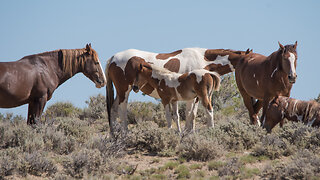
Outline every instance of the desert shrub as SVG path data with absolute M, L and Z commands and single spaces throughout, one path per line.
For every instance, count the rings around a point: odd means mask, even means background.
M 296 148 L 289 143 L 286 139 L 281 138 L 278 136 L 274 134 L 269 134 L 263 137 L 262 136 L 261 142 L 257 143 L 253 150 L 252 155 L 257 156 L 265 156 L 270 158 L 271 159 L 275 159 L 281 157 L 282 155 L 287 156 L 292 155 L 296 149 Z
M 263 129 L 259 127 L 254 125 L 250 125 L 246 120 L 241 120 L 237 119 L 233 116 L 232 116 L 227 119 L 225 118 L 221 120 L 220 119 L 220 123 L 216 125 L 214 129 L 207 129 L 207 128 L 200 130 L 199 134 L 208 138 L 215 139 L 217 139 L 220 145 L 222 145 L 225 149 L 230 150 L 237 151 L 247 149 L 251 149 L 256 143 L 260 141 L 261 135 L 262 137 L 265 133 Z
M 57 128 L 58 131 L 60 131 L 64 132 L 65 136 L 72 136 L 78 140 L 76 141 L 83 142 L 84 142 L 90 134 L 91 133 L 89 125 L 90 124 L 86 121 L 81 120 L 77 118 L 71 118 L 68 117 L 64 118 L 56 118 L 56 121 L 59 121 Z
M 68 159 L 63 162 L 64 170 L 65 168 L 66 173 L 75 178 L 83 178 L 85 172 L 90 174 L 94 172 L 94 171 L 98 171 L 102 162 L 101 154 L 98 150 L 90 149 L 92 150 L 83 148 L 79 151 L 71 153 L 71 158 L 69 155 Z
M 17 164 L 17 160 L 18 154 L 22 152 L 20 152 L 14 148 L 7 148 L 9 149 L 0 150 L 0 179 L 4 179 L 5 176 L 12 175 L 14 172 L 16 168 Z
M 101 94 L 96 95 L 98 96 L 92 96 L 88 98 L 90 99 L 85 102 L 88 106 L 88 107 L 84 109 L 82 117 L 87 118 L 88 118 L 92 121 L 99 119 L 106 119 L 106 97 Z
M 28 126 L 25 122 L 21 121 L 11 122 L 13 121 L 9 121 L 7 122 L 2 122 L 0 125 L 1 136 L 0 139 L 2 140 L 0 143 L 0 147 L 4 148 L 13 147 L 20 147 L 24 146 L 28 137 L 32 136 L 33 134 L 31 135 L 30 132 L 33 133 L 32 129 L 32 128 Z
M 145 122 L 140 124 L 137 124 L 132 130 L 132 131 L 128 136 L 128 143 L 129 147 L 134 147 L 137 149 L 142 150 L 146 150 L 152 153 L 158 153 L 171 149 L 175 149 L 179 143 L 179 138 L 173 129 L 159 128 L 157 124 L 151 121 L 150 121 Z
M 117 158 L 122 157 L 125 153 L 126 142 L 125 139 L 120 139 L 122 138 L 117 139 L 109 138 L 105 135 L 106 136 L 99 135 L 95 135 L 97 136 L 93 136 L 91 139 L 87 141 L 86 146 L 89 149 L 95 149 L 99 150 L 103 159 Z
M 52 151 L 59 154 L 68 154 L 74 151 L 77 146 L 77 143 L 74 137 L 72 136 L 65 136 L 64 132 L 56 129 L 52 127 L 47 127 L 45 130 L 43 137 L 43 139 L 45 143 L 45 149 L 49 151 Z
M 241 169 L 243 165 L 239 160 L 238 158 L 232 158 L 232 159 L 228 161 L 225 165 L 219 168 L 218 171 L 219 176 L 237 176 L 241 173 Z
M 165 117 L 165 112 L 162 104 L 160 103 L 156 104 L 149 102 L 133 102 L 128 104 L 128 119 L 129 123 L 134 124 L 139 123 L 143 123 L 146 121 L 152 121 L 158 124 L 159 127 L 166 127 L 167 125 L 167 123 Z
M 262 177 L 270 179 L 318 179 L 315 177 L 319 177 L 320 173 L 320 158 L 311 152 L 307 150 L 301 150 L 303 151 L 298 151 L 292 158 L 291 156 L 291 161 L 286 163 L 281 163 L 271 166 L 269 165 L 266 167 L 261 175 Z
M 78 117 L 80 112 L 82 110 L 76 107 L 70 102 L 57 102 L 48 107 L 45 112 L 44 115 L 46 118 L 59 117 Z
M 187 159 L 188 160 L 206 161 L 214 159 L 221 156 L 223 153 L 223 146 L 219 145 L 216 139 L 210 139 L 200 135 L 196 134 L 191 134 L 183 138 L 180 144 L 178 152 L 179 152 L 179 156 Z
M 44 174 L 47 176 L 50 176 L 56 173 L 57 172 L 57 168 L 54 164 L 53 161 L 46 157 L 46 154 L 40 151 L 36 151 L 30 154 L 25 152 L 24 159 L 20 160 L 19 165 L 19 169 L 20 173 L 24 174 L 27 173 L 37 176 L 40 176 Z

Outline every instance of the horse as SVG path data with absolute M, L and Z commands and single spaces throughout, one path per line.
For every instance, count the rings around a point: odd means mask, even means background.
M 129 61 L 127 65 L 133 69 L 130 70 L 136 72 L 135 79 L 132 86 L 133 91 L 137 93 L 140 89 L 144 87 L 147 83 L 156 90 L 166 111 L 166 117 L 168 128 L 172 128 L 171 122 L 173 118 L 176 123 L 179 133 L 181 132 L 178 109 L 178 105 L 177 101 L 186 101 L 198 98 L 202 101 L 202 105 L 205 107 L 207 116 L 207 126 L 214 128 L 213 115 L 213 110 L 211 102 L 212 96 L 213 91 L 217 91 L 220 86 L 220 76 L 218 73 L 209 71 L 204 69 L 196 69 L 184 74 L 173 72 L 161 67 L 156 66 L 152 64 L 150 65 L 142 60 L 140 61 Z
M 264 123 L 265 112 L 270 101 L 274 98 L 278 96 L 284 96 L 289 97 L 292 86 L 295 82 L 297 77 L 296 70 L 297 54 L 296 50 L 297 44 L 297 40 L 294 45 L 288 45 L 284 46 L 279 42 L 279 49 L 267 57 L 260 54 L 254 53 L 250 53 L 240 60 L 235 68 L 236 83 L 238 87 L 239 91 L 242 96 L 245 105 L 248 110 L 251 123 L 261 125 L 261 123 L 257 115 L 260 109 L 263 108 L 261 119 Z
M 87 44 L 85 48 L 81 49 L 63 49 L 26 56 L 17 61 L 11 62 L 0 62 L 0 108 L 11 108 L 23 105 L 28 103 L 28 108 L 27 125 L 33 125 L 38 123 L 46 103 L 46 102 L 50 100 L 54 92 L 58 87 L 77 73 L 81 72 L 88 78 L 95 83 L 97 88 L 100 88 L 104 86 L 106 82 L 105 76 L 97 54 L 95 50 L 91 48 L 91 44 Z
M 130 61 L 138 61 L 143 60 L 152 63 L 156 66 L 165 68 L 173 72 L 180 73 L 185 73 L 197 69 L 206 69 L 210 71 L 214 71 L 222 75 L 234 71 L 234 68 L 239 60 L 244 56 L 252 52 L 252 50 L 247 49 L 247 51 L 237 51 L 226 49 L 215 49 L 193 48 L 184 48 L 186 49 L 179 50 L 169 53 L 156 53 L 143 51 L 134 49 L 130 49 L 117 53 L 109 59 L 105 71 L 107 82 L 106 88 L 107 104 L 107 109 L 108 117 L 111 133 L 113 133 L 113 122 L 117 116 L 119 116 L 124 130 L 127 131 L 127 105 L 129 93 L 132 89 L 132 85 L 135 77 L 135 72 L 130 70 L 127 64 Z M 186 102 L 186 126 L 188 130 L 194 130 L 195 116 L 197 111 L 198 101 L 195 99 Z M 160 98 L 155 88 L 153 88 L 149 83 L 140 89 L 145 94 L 155 98 Z M 116 90 L 116 97 L 114 100 L 114 94 L 113 83 Z
M 315 127 L 320 125 L 320 104 L 315 101 L 304 101 L 291 98 L 287 97 L 280 96 L 271 101 L 266 111 L 266 119 L 264 125 L 264 126 L 269 134 L 272 130 L 274 126 L 276 126 L 280 121 L 280 127 L 285 118 L 291 121 L 297 122 L 298 121 L 302 122 L 307 125 Z

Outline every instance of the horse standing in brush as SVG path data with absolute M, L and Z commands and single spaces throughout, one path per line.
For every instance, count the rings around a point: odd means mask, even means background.
M 303 101 L 287 97 L 279 96 L 280 97 L 276 98 L 271 102 L 266 111 L 266 117 L 264 125 L 264 129 L 265 127 L 268 133 L 270 133 L 274 126 L 276 126 L 280 121 L 280 126 L 284 119 L 284 118 L 289 119 L 287 120 L 296 122 L 300 121 L 309 126 L 319 126 L 320 124 L 320 104 L 315 101 Z
M 256 53 L 250 53 L 236 65 L 235 72 L 236 82 L 240 92 L 243 98 L 244 103 L 247 108 L 249 112 L 250 119 L 252 124 L 258 123 L 260 126 L 260 121 L 257 115 L 259 111 L 263 106 L 263 111 L 261 119 L 264 123 L 265 113 L 267 107 L 272 99 L 278 96 L 284 96 L 289 97 L 292 86 L 295 82 L 297 77 L 296 73 L 297 51 L 296 53 L 297 42 L 293 45 L 288 45 L 284 46 L 279 42 L 280 48 L 267 57 Z
M 120 52 L 116 54 L 108 60 L 106 70 L 107 86 L 106 90 L 107 100 L 107 109 L 109 122 L 112 134 L 113 132 L 113 122 L 119 114 L 123 127 L 127 132 L 127 107 L 128 97 L 131 90 L 135 77 L 135 72 L 128 69 L 127 63 L 130 61 L 138 61 L 142 60 L 146 62 L 149 62 L 156 66 L 165 68 L 173 72 L 182 73 L 186 73 L 196 69 L 206 69 L 210 71 L 214 71 L 222 75 L 234 71 L 234 68 L 239 60 L 252 51 L 236 51 L 225 49 L 215 49 L 193 48 L 187 48 L 169 53 L 156 53 L 148 52 L 132 49 Z M 197 99 L 193 99 L 186 102 L 186 128 L 193 131 L 195 122 L 195 116 L 197 111 L 198 103 Z M 140 89 L 145 94 L 155 98 L 160 98 L 157 90 L 148 83 Z M 114 96 L 113 83 L 117 92 L 116 98 L 114 101 Z
M 81 72 L 93 82 L 95 83 L 97 88 L 100 88 L 104 86 L 106 81 L 98 56 L 95 50 L 91 48 L 91 44 L 87 44 L 85 48 L 81 49 L 59 50 L 32 55 L 24 57 L 18 61 L 12 62 L 0 62 L 0 108 L 11 108 L 23 105 L 24 104 L 29 104 L 28 109 L 27 123 L 30 125 L 35 124 L 38 122 L 45 106 L 46 102 L 51 99 L 53 93 L 60 85 L 73 76 L 78 73 Z
M 144 87 L 147 83 L 156 90 L 160 98 L 162 103 L 165 108 L 167 123 L 168 127 L 171 128 L 171 119 L 175 120 L 177 127 L 179 132 L 181 132 L 178 109 L 178 105 L 177 101 L 186 101 L 191 100 L 195 98 L 199 98 L 206 110 L 207 116 L 207 127 L 214 127 L 213 116 L 213 109 L 211 103 L 212 95 L 213 91 L 219 90 L 220 84 L 220 76 L 218 73 L 209 71 L 204 69 L 193 70 L 188 73 L 181 74 L 181 73 L 172 72 L 164 68 L 153 65 L 150 65 L 145 62 L 141 60 L 141 62 L 135 61 L 129 61 L 127 65 L 132 71 L 136 72 L 136 77 L 133 83 L 133 91 L 137 93 L 140 89 Z

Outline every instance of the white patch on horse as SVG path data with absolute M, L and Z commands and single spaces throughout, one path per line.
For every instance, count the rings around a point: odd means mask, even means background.
M 214 61 L 213 60 L 214 64 L 221 64 L 222 66 L 229 65 L 230 68 L 233 72 L 234 70 L 234 68 L 229 59 L 228 60 L 229 55 L 222 56 L 218 55 Z
M 101 72 L 102 70 L 104 82 L 108 81 L 106 79 L 105 73 L 102 67 L 100 60 L 98 59 L 99 64 L 100 68 Z
M 259 81 L 257 79 L 256 84 L 257 82 L 257 86 L 259 86 Z
M 314 119 L 310 120 L 312 121 L 309 121 L 307 125 L 310 126 L 314 125 L 313 124 L 316 119 L 315 117 Z
M 212 73 L 210 71 L 203 69 L 197 69 L 195 70 L 194 70 L 188 73 L 190 74 L 187 75 L 195 74 L 197 83 L 200 83 L 203 77 L 206 73 Z
M 289 52 L 290 56 L 288 59 L 289 59 L 290 63 L 291 72 L 294 74 L 296 74 L 295 65 L 295 55 L 293 53 Z
M 271 75 L 271 79 L 272 78 L 274 74 L 277 70 L 277 68 L 275 68 Z
M 255 79 L 256 76 L 254 72 L 253 76 Z
M 180 85 L 180 81 L 179 83 L 178 78 L 183 74 L 172 72 L 164 68 L 153 65 L 151 65 L 152 71 L 152 78 L 160 80 L 160 81 L 163 80 L 165 81 L 166 86 L 173 88 L 175 88 L 179 86 Z

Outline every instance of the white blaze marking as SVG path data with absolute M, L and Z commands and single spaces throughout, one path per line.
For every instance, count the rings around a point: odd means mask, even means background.
M 274 74 L 277 70 L 277 68 L 275 68 L 271 75 L 271 79 L 272 78 Z
M 294 74 L 296 74 L 295 65 L 294 67 L 295 59 L 295 55 L 294 54 L 290 52 L 289 55 L 290 53 L 290 57 L 288 58 L 290 62 L 291 73 L 292 72 Z
M 106 79 L 106 77 L 104 71 L 101 64 L 100 60 L 98 59 L 99 64 L 100 68 L 101 72 L 102 71 L 104 82 L 108 81 Z

